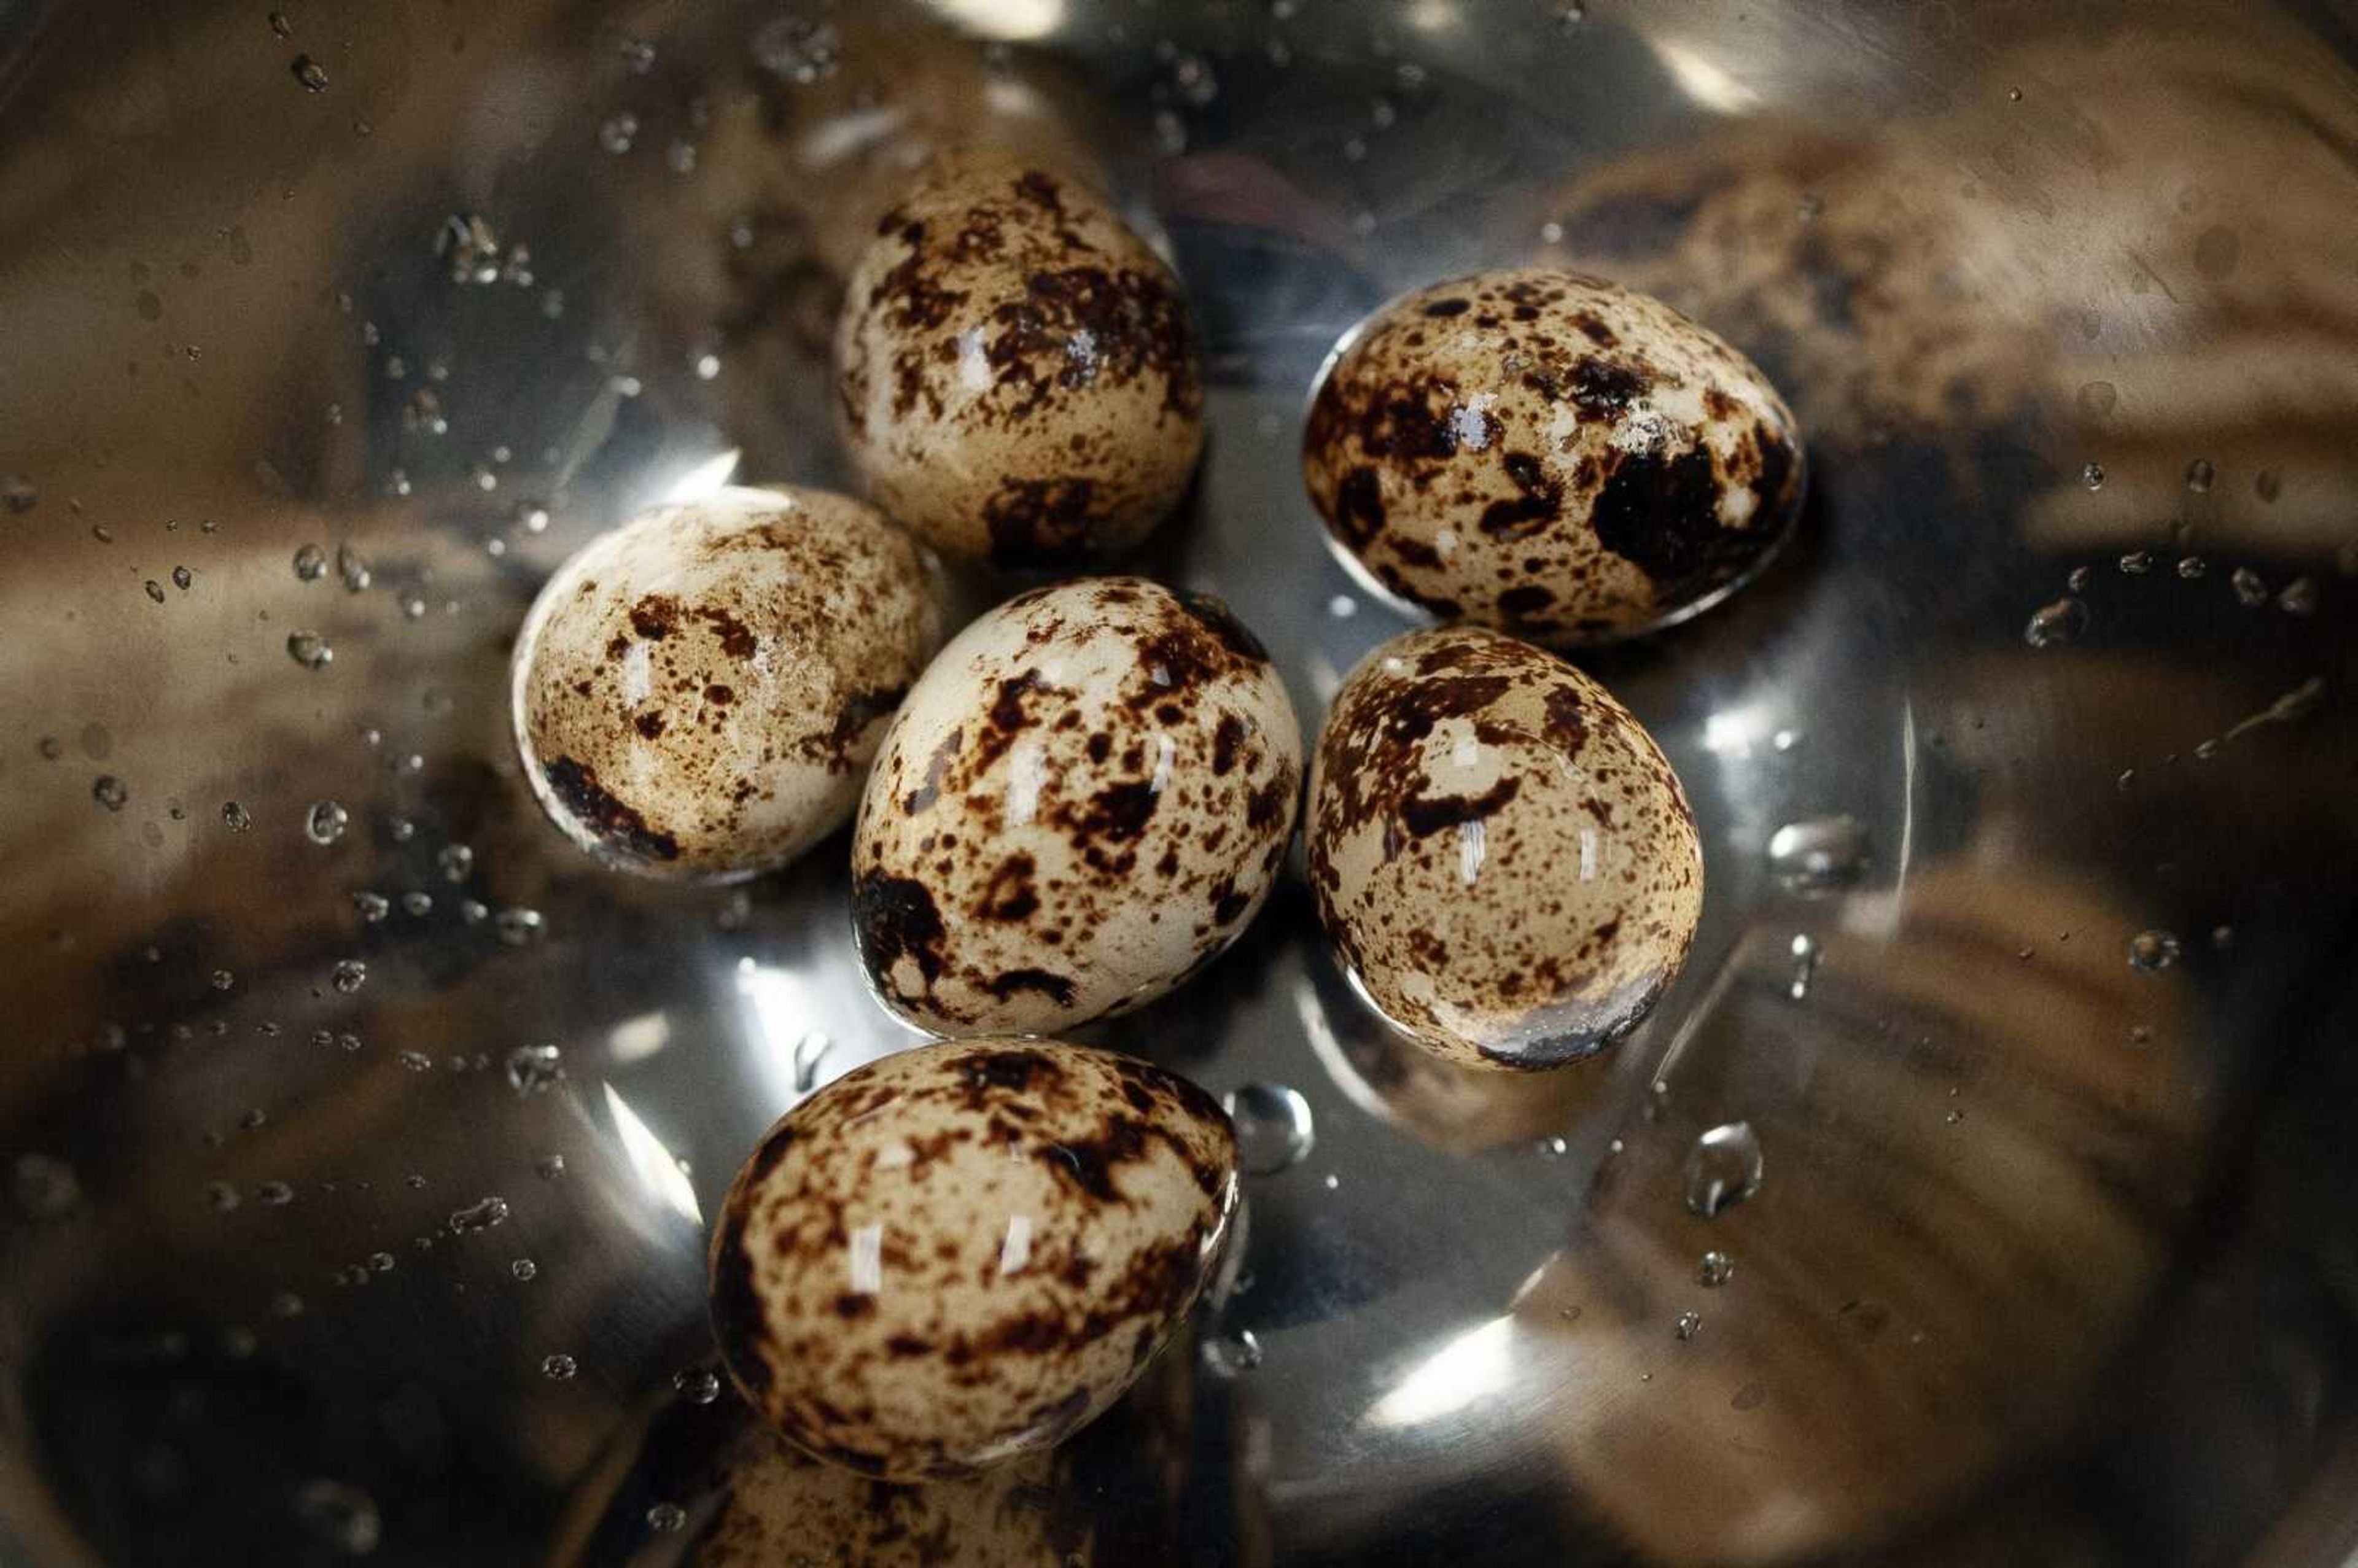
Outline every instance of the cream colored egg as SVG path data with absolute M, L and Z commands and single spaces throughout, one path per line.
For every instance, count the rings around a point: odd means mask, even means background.
M 1176 277 L 1097 194 L 1060 172 L 985 156 L 942 160 L 878 224 L 877 237 L 849 279 L 835 349 L 841 419 L 855 463 L 877 503 L 938 548 L 1006 567 L 1074 565 L 1135 545 L 1174 506 L 1187 485 L 1202 446 L 1202 391 L 1195 338 Z
M 1298 724 L 1282 683 L 1259 643 L 1218 601 L 1131 577 L 1081 579 L 1022 594 L 978 619 L 926 669 L 883 742 L 862 800 L 853 842 L 855 932 L 865 969 L 881 1000 L 907 1021 L 934 1033 L 1049 1032 L 1138 1005 L 1167 991 L 1215 957 L 1247 926 L 1276 880 L 1293 829 L 1303 768 Z
M 1444 618 L 1461 618 L 1557 644 L 1610 641 L 1682 620 L 1715 603 L 1757 573 L 1790 532 L 1803 495 L 1804 466 L 1792 413 L 1758 369 L 1718 337 L 1656 299 L 1587 275 L 1523 268 L 1479 274 L 1431 287 L 1393 302 L 1356 330 L 1325 371 L 1305 427 L 1303 466 L 1310 495 L 1347 563 L 1390 595 Z
M 659 509 L 594 540 L 570 558 L 542 589 L 520 631 L 512 666 L 512 723 L 524 773 L 547 816 L 571 840 L 609 865 L 659 877 L 726 879 L 782 866 L 848 819 L 884 725 L 940 639 L 938 576 L 920 548 L 866 504 L 824 492 L 729 488 L 701 502 Z
M 725 1364 L 745 1399 L 783 1435 L 809 1454 L 883 1480 L 957 1476 L 1054 1445 L 1098 1417 L 1130 1386 L 1191 1307 L 1210 1274 L 1237 1201 L 1234 1136 L 1217 1104 L 1187 1081 L 1131 1057 L 1033 1038 L 993 1038 L 919 1046 L 861 1066 L 804 1102 L 772 1129 L 732 1184 L 710 1247 L 712 1316 Z
M 1441 1055 L 1474 1065 L 1515 1069 L 1553 1067 L 1599 1052 L 1632 1030 L 1681 971 L 1695 934 L 1704 886 L 1700 840 L 1682 789 L 1660 749 L 1636 719 L 1597 683 L 1544 651 L 1485 628 L 1457 627 L 1404 634 L 1379 647 L 1349 674 L 1336 696 L 1314 760 L 1307 834 L 1308 871 L 1321 923 L 1357 989 L 1382 1015 Z

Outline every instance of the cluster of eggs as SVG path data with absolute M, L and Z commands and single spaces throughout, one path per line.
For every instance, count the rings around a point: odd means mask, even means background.
M 1057 1443 L 1133 1382 L 1209 1279 L 1237 1201 L 1237 1146 L 1225 1115 L 1199 1088 L 1150 1064 L 1054 1037 L 1166 994 L 1225 951 L 1269 898 L 1302 815 L 1317 917 L 1359 993 L 1390 1023 L 1444 1059 L 1490 1068 L 1546 1068 L 1596 1053 L 1635 1027 L 1683 964 L 1701 910 L 1701 845 L 1677 777 L 1640 723 L 1599 685 L 1542 647 L 1622 637 L 1695 613 L 1758 569 L 1790 527 L 1802 481 L 1792 417 L 1759 373 L 1719 340 L 1653 300 L 1589 277 L 1524 270 L 1427 287 L 1372 317 L 1328 361 L 1304 431 L 1304 481 L 1346 564 L 1388 594 L 1450 622 L 1379 646 L 1336 691 L 1309 766 L 1287 689 L 1261 643 L 1219 601 L 1132 576 L 1086 576 L 1016 594 L 944 643 L 946 557 L 1002 568 L 1086 568 L 1134 546 L 1178 504 L 1204 444 L 1200 360 L 1178 280 L 1096 190 L 1037 166 L 966 157 L 939 163 L 886 213 L 849 281 L 835 343 L 840 426 L 868 501 L 797 488 L 737 489 L 652 513 L 589 544 L 540 592 L 516 644 L 514 735 L 530 788 L 565 835 L 609 866 L 657 877 L 724 881 L 777 869 L 852 820 L 849 907 L 860 958 L 881 1003 L 941 1042 L 871 1062 L 809 1098 L 773 1128 L 739 1173 L 711 1241 L 711 1306 L 724 1362 L 747 1400 L 801 1451 L 879 1478 L 957 1475 Z

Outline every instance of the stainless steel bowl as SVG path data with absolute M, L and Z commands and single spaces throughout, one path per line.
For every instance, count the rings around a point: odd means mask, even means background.
M 2358 16 L 2343 2 L 1855 5 L 1833 0 L 874 0 L 870 4 L 143 5 L 0 0 L 0 941 L 12 1022 L 0 1054 L 0 1559 L 61 1563 L 838 1561 L 880 1531 L 970 1562 L 1003 1535 L 1016 1561 L 2325 1563 L 2358 1541 L 2358 1182 L 2352 612 L 2358 579 Z M 921 1498 L 864 1495 L 787 1466 L 706 1383 L 702 1225 L 760 1129 L 822 1081 L 909 1042 L 857 983 L 839 842 L 749 890 L 664 889 L 600 872 L 540 821 L 505 748 L 503 660 L 526 600 L 568 550 L 651 501 L 725 476 L 844 484 L 822 368 L 836 291 L 866 216 L 929 144 L 979 136 L 1098 161 L 1181 265 L 1208 336 L 1214 444 L 1196 495 L 1143 565 L 1227 597 L 1275 649 L 1305 716 L 1397 622 L 1328 558 L 1296 473 L 1297 411 L 1321 354 L 1375 300 L 1455 270 L 1547 256 L 1663 293 L 1758 358 L 1808 422 L 1816 479 L 1803 534 L 1759 581 L 1691 625 L 1583 659 L 1648 721 L 1695 798 L 1712 886 L 1693 963 L 1644 1030 L 1605 1060 L 1542 1078 L 1455 1073 L 1381 1033 L 1322 952 L 1297 879 L 1231 956 L 1168 1002 L 1092 1032 L 1226 1091 L 1298 1090 L 1312 1132 L 1302 1159 L 1249 1182 L 1249 1227 L 1217 1299 L 1130 1400 L 1038 1473 Z M 1708 1218 L 1686 1202 L 1699 1138 L 1742 1121 L 1761 1149 L 1758 1191 Z M 327 845 L 306 824 L 331 800 L 350 823 Z

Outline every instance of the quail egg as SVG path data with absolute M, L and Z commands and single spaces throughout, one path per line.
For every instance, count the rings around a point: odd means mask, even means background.
M 1393 302 L 1360 326 L 1328 362 L 1305 425 L 1303 464 L 1309 493 L 1347 565 L 1395 597 L 1444 618 L 1471 620 L 1556 645 L 1614 640 L 1685 619 L 1719 600 L 1756 573 L 1790 530 L 1802 493 L 1805 470 L 1792 414 L 1759 370 L 1721 339 L 1656 299 L 1586 275 L 1524 268 L 1480 274 L 1430 287 Z
M 1597 1053 L 1631 1031 L 1680 972 L 1695 934 L 1704 886 L 1700 839 L 1682 788 L 1659 747 L 1633 716 L 1597 683 L 1543 650 L 1483 627 L 1454 627 L 1405 634 L 1379 646 L 1349 674 L 1336 695 L 1314 759 L 1307 832 L 1307 866 L 1319 919 L 1356 987 L 1381 1015 L 1440 1055 L 1472 1065 L 1520 1070 L 1557 1066 Z
M 1176 504 L 1202 448 L 1202 391 L 1195 338 L 1177 278 L 1097 194 L 1063 174 L 1025 163 L 968 156 L 939 162 L 879 223 L 876 238 L 849 278 L 835 350 L 839 406 L 853 460 L 876 502 L 937 548 L 1005 567 L 1069 566 L 1135 545 Z
M 878 1478 L 903 1481 L 958 1475 L 1055 1444 L 1097 1417 L 1134 1381 L 1189 1309 L 1208 1278 L 1237 1203 L 1236 1143 L 1224 1114 L 1203 1090 L 1152 1065 L 1111 1053 L 1033 1038 L 987 1038 L 921 1046 L 877 1060 L 830 1084 L 773 1125 L 733 1182 L 711 1244 L 709 1299 L 723 1361 L 746 1400 L 790 1442 L 812 1455 Z
M 1285 688 L 1261 645 L 1217 600 L 1134 578 L 1103 578 L 1028 591 L 987 612 L 953 641 L 919 680 L 884 741 L 862 799 L 853 841 L 853 908 L 860 957 L 879 999 L 905 1020 L 932 1033 L 1048 1032 L 1138 1005 L 1171 989 L 1219 954 L 1248 925 L 1273 885 L 1292 834 L 1303 767 L 1298 724 Z
M 512 724 L 525 774 L 546 813 L 571 840 L 611 866 L 669 879 L 729 879 L 782 866 L 847 820 L 885 723 L 940 640 L 938 577 L 921 549 L 866 504 L 819 491 L 733 488 L 692 503 L 661 508 L 594 540 L 568 560 L 541 590 L 520 632 L 512 667 Z

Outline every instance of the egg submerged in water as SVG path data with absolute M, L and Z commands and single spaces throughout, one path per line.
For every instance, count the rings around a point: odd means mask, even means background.
M 1704 884 L 1700 840 L 1683 790 L 1658 746 L 1630 712 L 1592 679 L 1544 651 L 1486 628 L 1455 627 L 1407 634 L 1377 647 L 1342 683 L 1314 757 L 1306 838 L 1308 871 L 1319 919 L 1354 985 L 1382 1016 L 1437 1054 L 1469 1065 L 1509 1069 L 1552 1068 L 1597 1054 L 1633 1030 L 1680 972 L 1695 936 Z
M 1060 1029 L 1141 1004 L 1167 991 L 1221 953 L 1249 924 L 1276 881 L 1293 827 L 1303 766 L 1299 727 L 1283 685 L 1260 643 L 1217 600 L 1131 577 L 1074 581 L 1019 595 L 977 620 L 925 670 L 885 739 L 863 795 L 853 839 L 853 914 L 860 956 L 875 994 L 903 1020 L 938 1034 Z
M 660 878 L 728 880 L 782 866 L 847 820 L 884 726 L 940 638 L 939 583 L 922 549 L 868 505 L 813 490 L 730 488 L 692 503 L 661 508 L 594 540 L 570 558 L 542 589 L 520 631 L 512 665 L 512 729 L 524 773 L 543 810 L 570 840 L 611 866 Z
M 724 1364 L 748 1402 L 784 1437 L 809 1454 L 881 1479 L 905 1481 L 960 1475 L 1056 1444 L 1100 1414 L 1134 1381 L 1191 1307 L 1211 1274 L 1238 1199 L 1235 1138 L 1217 1103 L 1187 1081 L 1132 1057 L 1034 1038 L 984 1038 L 915 1047 L 864 1065 L 819 1091 L 774 1125 L 732 1183 L 709 1249 L 711 1311 Z
M 944 552 L 1010 568 L 1075 566 L 1137 544 L 1179 502 L 1203 448 L 1203 395 L 1195 335 L 1175 276 L 1098 196 L 1061 172 L 986 154 L 940 159 L 878 224 L 877 237 L 849 281 L 836 342 L 837 395 L 848 445 L 871 495 L 896 518 Z
M 1472 621 L 1558 645 L 1610 641 L 1683 620 L 1721 600 L 1757 573 L 1791 530 L 1804 490 L 1804 464 L 1793 415 L 1759 370 L 1721 339 L 1655 298 L 1585 275 L 1523 268 L 1479 274 L 1421 289 L 1384 308 L 1347 337 L 1323 373 L 1305 427 L 1303 459 L 1307 491 L 1347 566 L 1391 596 L 1440 617 Z

